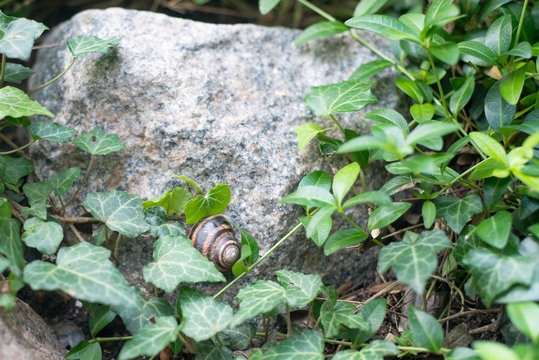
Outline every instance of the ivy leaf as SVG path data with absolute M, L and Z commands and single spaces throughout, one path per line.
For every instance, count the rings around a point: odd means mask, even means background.
M 395 355 L 399 354 L 399 351 L 395 344 L 388 341 L 375 340 L 359 351 L 351 350 L 339 351 L 331 360 L 383 360 L 385 355 Z
M 166 345 L 175 340 L 179 330 L 176 319 L 172 316 L 163 317 L 157 318 L 155 324 L 150 324 L 139 330 L 134 334 L 132 339 L 127 341 L 122 348 L 118 357 L 118 360 L 131 359 L 141 355 L 153 356 L 160 352 Z
M 334 196 L 340 208 L 342 201 L 359 176 L 360 168 L 359 163 L 354 162 L 339 170 L 335 175 L 333 180 L 332 187 L 333 192 Z
M 387 271 L 391 266 L 399 280 L 413 288 L 417 293 L 422 294 L 424 290 L 424 285 L 437 266 L 437 262 L 436 251 L 451 247 L 451 243 L 443 231 L 438 230 L 432 231 L 424 231 L 419 235 L 408 232 L 401 242 L 393 242 L 381 249 L 378 261 L 379 271 L 382 273 Z
M 350 337 L 354 345 L 364 343 L 372 338 L 376 333 L 384 321 L 386 313 L 387 303 L 384 298 L 379 298 L 368 302 L 359 309 L 358 313 L 362 315 L 369 327 L 367 330 L 363 329 L 349 330 Z
M 120 42 L 120 38 L 116 38 L 108 40 L 103 40 L 94 36 L 90 37 L 78 36 L 75 38 L 67 41 L 67 45 L 74 58 L 83 57 L 91 53 L 108 53 L 108 46 L 118 46 Z
M 490 65 L 496 65 L 496 55 L 488 47 L 477 41 L 464 41 L 457 44 L 460 52 L 463 55 L 470 55 L 468 56 L 462 56 L 464 61 L 469 61 L 475 65 L 483 66 Z
M 70 140 L 72 136 L 76 133 L 76 130 L 66 127 L 54 122 L 44 121 L 40 121 L 28 127 L 28 131 L 34 140 L 39 139 L 60 143 L 64 143 Z
M 492 85 L 487 92 L 484 103 L 484 110 L 486 119 L 488 123 L 493 129 L 497 130 L 500 128 L 511 124 L 517 107 L 508 103 L 503 97 L 500 92 L 500 81 L 498 81 Z
M 233 350 L 244 350 L 250 347 L 251 341 L 254 337 L 256 333 L 256 325 L 249 323 L 230 329 L 226 329 L 219 333 L 219 337 L 224 344 Z
M 512 217 L 510 213 L 506 211 L 499 211 L 493 216 L 481 222 L 477 227 L 477 233 L 481 240 L 494 247 L 502 250 L 507 244 L 511 231 L 512 221 Z
M 507 313 L 513 324 L 523 333 L 528 337 L 536 344 L 539 339 L 539 323 L 533 319 L 539 319 L 539 304 L 532 302 L 524 302 L 520 303 L 512 303 L 507 305 Z
M 27 198 L 30 205 L 33 206 L 41 203 L 45 203 L 48 197 L 52 191 L 52 185 L 47 181 L 43 182 L 27 183 L 23 186 L 23 191 Z
M 296 191 L 282 199 L 280 203 L 293 203 L 305 206 L 320 207 L 330 206 L 335 207 L 337 206 L 336 201 L 333 195 L 327 190 L 321 187 L 312 185 L 305 186 L 299 187 Z
M 56 253 L 58 247 L 63 239 L 63 229 L 57 222 L 46 222 L 39 218 L 29 218 L 24 224 L 25 231 L 22 236 L 22 239 L 28 247 L 36 248 L 43 254 L 52 254 Z
M 488 308 L 494 299 L 515 284 L 520 284 L 530 286 L 534 269 L 534 261 L 530 258 L 518 255 L 502 255 L 496 254 L 485 249 L 472 249 L 463 257 L 463 263 L 470 268 L 472 275 L 472 281 L 481 296 L 482 300 Z
M 115 319 L 116 314 L 110 310 L 110 306 L 106 305 L 100 305 L 92 303 L 87 302 L 83 302 L 85 310 L 89 313 L 90 317 L 88 321 L 89 330 L 93 338 L 101 330 Z
M 72 143 L 87 153 L 94 155 L 104 155 L 124 149 L 125 145 L 120 141 L 117 135 L 104 132 L 102 128 L 98 127 L 93 130 L 83 135 L 77 137 L 73 139 Z
M 451 195 L 441 196 L 435 199 L 434 202 L 436 209 L 437 216 L 444 219 L 449 227 L 458 234 L 462 231 L 466 222 L 470 219 L 472 215 L 480 213 L 483 209 L 481 199 L 477 193 L 475 193 L 466 195 L 462 200 Z
M 15 118 L 34 115 L 45 115 L 51 117 L 55 117 L 52 113 L 36 101 L 32 101 L 28 95 L 21 90 L 11 86 L 6 86 L 0 89 L 0 118 L 4 118 L 8 116 Z
M 265 360 L 290 360 L 294 359 L 311 360 L 323 360 L 324 343 L 322 333 L 310 330 L 305 330 L 302 334 L 293 336 L 284 340 L 277 345 L 272 347 L 264 353 L 262 359 Z
M 380 59 L 381 60 L 376 60 L 363 64 L 356 69 L 353 74 L 349 77 L 348 81 L 361 81 L 365 80 L 389 67 L 393 66 L 393 63 L 391 61 Z
M 228 347 L 224 346 L 216 345 L 210 341 L 206 341 L 193 344 L 197 352 L 194 360 L 230 360 L 235 359 L 232 351 Z M 253 357 L 251 354 L 251 360 Z
M 450 99 L 450 109 L 453 114 L 457 114 L 470 100 L 474 90 L 475 84 L 474 80 L 475 80 L 473 76 L 469 76 L 465 81 L 463 85 L 457 89 Z
M 355 245 L 365 241 L 368 237 L 367 233 L 361 230 L 355 228 L 338 231 L 332 234 L 329 238 L 325 243 L 324 248 L 324 254 L 327 256 L 337 251 L 346 247 Z
M 41 23 L 31 20 L 7 16 L 0 12 L 0 52 L 9 58 L 13 58 L 25 61 L 29 60 L 34 42 L 48 28 Z
M 349 28 L 342 23 L 338 21 L 323 21 L 309 26 L 295 39 L 294 44 L 296 46 L 315 39 L 325 38 L 347 31 Z
M 134 292 L 137 294 L 140 304 L 136 312 L 131 313 L 129 316 L 121 315 L 123 321 L 126 325 L 127 329 L 132 333 L 150 324 L 157 318 L 164 316 L 169 316 L 174 315 L 174 310 L 168 302 L 164 298 L 155 297 L 147 301 L 144 294 L 140 290 L 135 288 Z M 117 312 L 117 307 L 112 309 Z
M 163 207 L 159 206 L 155 206 L 148 208 L 145 212 L 145 220 L 150 226 L 149 232 L 153 234 L 158 238 L 161 238 L 165 236 L 176 236 L 185 235 L 185 231 L 179 222 L 167 222 L 167 215 L 166 211 Z
M 371 94 L 370 90 L 371 82 L 355 81 L 344 81 L 340 83 L 311 88 L 304 100 L 305 105 L 315 116 L 328 116 L 335 113 L 358 111 L 362 109 L 367 104 L 375 102 L 376 98 Z
M 393 202 L 395 203 L 386 204 L 382 205 L 375 209 L 369 217 L 368 222 L 368 228 L 369 232 L 375 229 L 382 228 L 390 224 L 396 220 L 401 216 L 411 207 L 412 203 L 402 202 Z
M 209 190 L 205 195 L 198 195 L 195 199 L 189 200 L 185 206 L 186 222 L 188 224 L 192 224 L 207 216 L 219 214 L 225 211 L 230 201 L 230 187 L 226 184 L 220 184 Z
M 332 337 L 337 336 L 341 322 L 339 320 L 351 315 L 351 313 L 355 310 L 355 306 L 353 304 L 345 302 L 340 302 L 334 303 L 330 301 L 326 301 L 320 308 L 320 313 L 321 323 L 323 327 L 325 336 L 329 338 Z
M 277 283 L 270 281 L 258 281 L 247 286 L 239 291 L 236 297 L 239 301 L 240 305 L 239 310 L 235 313 L 234 318 L 230 326 L 234 327 L 240 324 L 246 320 L 255 317 L 256 315 L 269 312 L 282 302 L 286 301 L 286 290 Z
M 274 7 L 278 5 L 281 0 L 259 0 L 259 9 L 261 14 L 264 15 L 268 14 Z
M 98 220 L 103 222 L 112 230 L 117 231 L 128 238 L 133 238 L 149 230 L 149 226 L 144 220 L 142 201 L 138 196 L 127 194 L 129 193 L 118 191 L 113 191 L 108 193 L 89 193 L 83 203 L 84 208 L 88 211 Z
M 16 184 L 23 177 L 31 173 L 34 169 L 32 162 L 24 158 L 15 158 L 8 156 L 0 155 L 0 180 L 1 180 L 9 184 Z
M 115 312 L 124 318 L 125 314 L 140 313 L 140 301 L 125 279 L 109 260 L 110 250 L 85 242 L 69 247 L 63 247 L 58 251 L 56 265 L 42 261 L 35 261 L 27 265 L 24 270 L 24 281 L 30 285 L 34 290 L 61 290 L 76 299 L 116 306 Z
M 177 303 L 178 311 L 182 316 L 183 320 L 180 330 L 186 335 L 197 341 L 202 341 L 210 338 L 219 332 L 227 328 L 233 317 L 232 309 L 229 305 L 217 302 L 211 297 L 203 295 L 200 291 L 186 287 L 181 287 Z
M 73 182 L 77 179 L 80 174 L 81 170 L 79 167 L 73 167 L 60 172 L 54 174 L 52 178 L 47 182 L 49 182 L 57 197 L 61 197 L 71 189 L 73 185 Z
M 183 236 L 165 236 L 160 238 L 155 244 L 153 257 L 155 262 L 149 264 L 145 266 L 143 272 L 145 280 L 164 290 L 170 294 L 180 282 L 193 283 L 207 281 L 225 281 L 224 277 L 208 259 L 204 258 L 200 252 L 192 246 L 191 240 Z
M 20 240 L 20 224 L 18 220 L 11 218 L 11 210 L 8 217 L 0 217 L 0 235 L 2 239 L 0 242 L 0 253 L 4 254 L 12 265 L 11 270 L 15 272 L 16 275 L 20 275 L 21 270 L 26 263 L 24 256 L 23 244 Z
M 508 51 L 511 44 L 512 29 L 511 16 L 509 15 L 505 15 L 495 20 L 489 27 L 486 34 L 485 39 L 485 45 L 489 48 L 494 52 L 496 56 L 500 56 L 507 51 Z
M 6 63 L 5 72 L 5 76 L 4 80 L 7 82 L 15 83 L 19 84 L 30 76 L 35 73 L 33 70 L 20 64 L 10 63 Z
M 424 312 L 412 305 L 408 310 L 408 319 L 410 324 L 410 328 L 414 339 L 413 345 L 426 348 L 430 351 L 435 353 L 439 352 L 444 342 L 444 335 L 442 327 L 434 317 L 428 313 Z
M 281 270 L 276 272 L 279 281 L 286 291 L 285 297 L 289 306 L 296 308 L 301 308 L 309 304 L 317 295 L 323 284 L 319 275 L 307 275 L 290 271 Z
M 317 136 L 317 135 L 323 131 L 317 124 L 311 123 L 305 123 L 297 127 L 295 131 L 297 135 L 298 148 L 301 150 L 305 148 L 311 140 Z
M 398 20 L 386 15 L 362 15 L 360 16 L 356 16 L 346 21 L 344 25 L 351 27 L 370 31 L 378 34 L 390 40 L 410 40 L 418 43 L 420 42 L 418 36 L 407 26 Z

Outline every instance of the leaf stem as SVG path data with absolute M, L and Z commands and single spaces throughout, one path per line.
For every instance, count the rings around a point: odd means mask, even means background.
M 84 177 L 81 182 L 78 186 L 75 192 L 71 198 L 66 202 L 62 210 L 65 212 L 65 210 L 70 203 L 76 198 L 87 178 L 89 174 L 93 164 L 94 160 L 94 155 L 92 154 L 90 158 L 90 161 Z
M 442 105 L 447 118 L 449 122 L 454 121 L 454 120 L 450 114 L 448 109 L 443 90 L 436 68 L 432 55 L 428 47 L 427 46 L 423 46 L 423 47 L 426 52 L 432 67 L 432 68 L 436 81 L 439 91 L 441 102 L 442 100 Z
M 29 91 L 28 92 L 29 95 L 53 83 L 56 81 L 66 73 L 73 65 L 77 59 L 77 57 L 74 57 L 72 61 L 66 69 L 61 73 L 49 81 Z
M 287 316 L 286 320 L 287 322 L 287 337 L 291 337 L 292 336 L 291 319 L 290 312 L 290 308 L 288 304 L 288 303 L 285 304 L 286 308 L 286 312 Z
M 0 79 L 0 88 L 4 87 L 3 86 L 5 76 L 6 58 L 5 54 L 2 54 L 1 68 Z
M 97 337 L 87 341 L 91 344 L 93 343 L 96 343 L 112 341 L 121 341 L 130 340 L 134 337 L 132 336 L 125 336 L 123 337 Z
M 197 354 L 197 350 L 193 347 L 194 346 L 190 343 L 178 332 L 177 336 L 187 349 L 193 353 Z
M 520 17 L 516 35 L 515 37 L 515 41 L 514 45 L 517 45 L 518 43 L 521 32 L 523 25 L 524 18 L 526 9 L 528 4 L 528 0 L 524 0 L 524 3 L 522 9 L 521 15 Z M 514 58 L 514 56 L 513 55 L 512 59 Z M 512 60 L 511 61 L 512 64 Z
M 244 272 L 240 274 L 222 289 L 216 294 L 212 297 L 215 299 L 227 290 L 235 283 L 248 273 L 250 273 L 254 268 L 274 251 L 285 241 L 292 235 L 303 225 L 299 223 L 288 233 L 282 238 L 271 248 L 262 256 L 255 262 Z
M 336 124 L 343 134 L 343 135 L 345 134 L 345 130 L 344 129 L 340 123 L 334 116 L 333 114 L 328 115 L 331 117 L 331 118 Z
M 39 140 L 37 139 L 34 140 L 18 148 L 8 151 L 4 152 L 0 152 L 0 155 L 6 155 L 14 153 L 18 151 L 20 151 L 30 146 Z
M 325 18 L 329 21 L 337 21 L 337 19 L 331 15 L 326 12 L 315 5 L 306 0 L 297 0 L 297 1 L 315 12 L 321 16 Z

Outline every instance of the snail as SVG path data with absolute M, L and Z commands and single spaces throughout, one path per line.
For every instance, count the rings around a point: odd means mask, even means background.
M 202 255 L 214 263 L 219 271 L 224 272 L 229 271 L 241 256 L 241 244 L 236 240 L 234 230 L 232 226 L 224 216 L 220 215 L 212 215 L 204 218 L 194 225 L 188 235 L 192 242 L 194 247 L 200 251 Z

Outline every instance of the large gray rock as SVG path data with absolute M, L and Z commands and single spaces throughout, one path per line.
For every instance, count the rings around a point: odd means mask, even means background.
M 230 184 L 232 199 L 226 214 L 258 240 L 262 254 L 297 224 L 297 217 L 301 212 L 298 206 L 279 204 L 280 199 L 293 191 L 302 177 L 312 171 L 323 169 L 333 174 L 343 163 L 322 158 L 313 144 L 303 151 L 297 149 L 295 127 L 309 121 L 332 127 L 331 119 L 314 118 L 301 102 L 310 87 L 344 81 L 361 64 L 377 58 L 346 35 L 295 47 L 292 42 L 299 32 L 295 30 L 247 25 L 216 25 L 194 22 L 153 13 L 113 9 L 86 11 L 53 29 L 45 43 L 61 45 L 39 51 L 31 87 L 41 84 L 68 66 L 72 58 L 64 42 L 78 35 L 95 36 L 105 39 L 121 37 L 121 44 L 108 55 L 96 54 L 79 60 L 61 80 L 32 96 L 55 114 L 55 121 L 77 129 L 79 134 L 100 126 L 110 133 L 116 133 L 128 148 L 118 153 L 98 158 L 86 186 L 79 196 L 81 203 L 89 191 L 107 192 L 116 189 L 123 190 L 147 200 L 183 182 L 172 178 L 171 174 L 181 174 L 193 179 L 207 189 L 219 183 Z M 276 269 L 287 269 L 323 275 L 324 282 L 337 285 L 348 280 L 360 281 L 365 270 L 375 268 L 376 257 L 367 255 L 359 258 L 355 251 L 342 251 L 328 257 L 300 232 L 255 270 L 250 280 L 271 277 Z M 72 166 L 87 167 L 89 157 L 73 146 L 39 143 L 31 153 L 46 180 L 55 172 Z M 120 252 L 121 269 L 133 284 L 143 284 L 142 267 L 151 261 L 153 241 L 144 237 L 126 241 Z M 373 91 L 379 100 L 375 107 L 396 108 L 400 99 L 392 81 L 393 72 L 388 70 L 380 75 Z M 340 116 L 347 127 L 365 131 L 367 125 L 358 113 Z M 367 183 L 378 188 L 384 181 L 384 172 L 376 167 L 367 170 Z M 364 34 L 383 51 L 389 54 L 389 42 Z M 365 225 L 367 217 L 363 209 L 352 214 L 358 223 Z M 82 211 L 78 206 L 71 213 Z
M 12 312 L 7 313 L 3 307 L 0 307 L 0 359 L 50 360 L 59 360 L 63 359 L 67 349 L 62 347 L 53 331 L 44 321 L 39 315 L 34 312 L 30 306 L 16 298 L 16 304 Z

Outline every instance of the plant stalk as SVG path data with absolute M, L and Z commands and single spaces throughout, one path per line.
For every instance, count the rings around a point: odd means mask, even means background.
M 5 54 L 2 54 L 1 70 L 0 77 L 0 88 L 4 87 L 3 86 L 5 76 L 6 58 Z
M 53 83 L 63 76 L 73 65 L 77 59 L 77 57 L 74 57 L 72 61 L 66 69 L 61 73 L 49 81 L 29 91 L 28 92 L 29 95 Z
M 18 148 L 8 151 L 4 152 L 0 152 L 0 155 L 6 155 L 14 153 L 22 150 L 30 146 L 36 142 L 37 142 L 37 139 L 36 139 Z
M 65 210 L 70 203 L 74 201 L 80 191 L 88 176 L 92 167 L 94 160 L 94 155 L 92 154 L 90 158 L 90 161 L 85 175 L 72 197 L 66 202 L 62 210 L 65 214 Z

